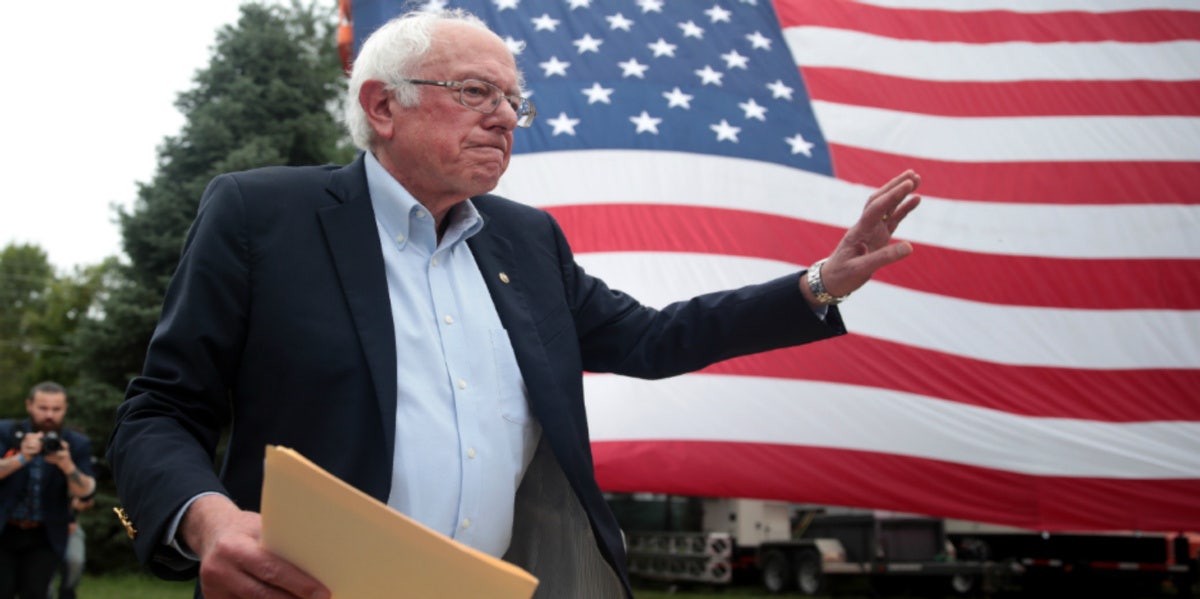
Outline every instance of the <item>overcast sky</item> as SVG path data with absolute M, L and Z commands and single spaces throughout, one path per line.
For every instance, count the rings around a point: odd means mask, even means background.
M 129 206 L 136 195 L 136 183 L 148 183 L 155 169 L 156 149 L 164 137 L 178 134 L 184 119 L 173 106 L 178 92 L 191 88 L 194 73 L 208 64 L 210 49 L 220 26 L 235 23 L 242 0 L 125 0 L 117 3 L 92 0 L 5 2 L 6 31 L 0 37 L 0 63 L 4 82 L 0 112 L 0 157 L 5 181 L 0 192 L 0 249 L 12 242 L 40 245 L 60 272 L 95 263 L 121 251 L 112 205 Z

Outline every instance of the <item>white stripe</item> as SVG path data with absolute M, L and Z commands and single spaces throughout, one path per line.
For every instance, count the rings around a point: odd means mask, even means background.
M 1152 10 L 1200 11 L 1200 5 L 1194 0 L 1089 0 L 1085 2 L 1080 0 L 973 0 L 966 2 L 959 0 L 856 0 L 857 3 L 897 9 L 932 10 L 959 12 L 973 12 L 999 10 L 1021 13 L 1061 12 L 1065 11 L 1076 12 L 1099 13 Z
M 1200 331 L 1200 311 L 1144 310 L 1076 310 L 987 304 L 931 294 L 873 281 L 855 293 L 852 299 L 841 307 L 851 333 L 1000 364 L 1092 369 L 1200 368 L 1200 335 L 1182 334 L 1186 331 Z M 657 307 L 708 292 L 758 283 L 796 272 L 802 265 L 767 260 L 708 254 L 624 252 L 577 254 L 577 261 L 590 273 L 603 279 L 609 286 L 627 292 L 645 304 Z
M 516 154 L 496 193 L 539 207 L 599 204 L 659 204 L 744 210 L 843 228 L 853 225 L 872 189 L 809 172 L 769 163 L 688 153 L 609 150 Z M 897 234 L 916 243 L 987 254 L 1089 259 L 1118 258 L 1200 258 L 1200 206 L 1179 205 L 1078 206 L 965 202 L 923 197 L 921 207 L 904 223 Z M 1030 202 L 1054 199 L 1030 196 Z
M 843 68 L 906 78 L 940 81 L 975 81 L 984 82 L 1038 80 L 1137 80 L 1186 81 L 1200 79 L 1200 42 L 1190 40 L 1149 43 L 1097 42 L 1053 43 L 1013 42 L 982 44 L 905 40 L 828 27 L 802 26 L 783 29 L 783 36 L 791 51 L 794 62 L 802 67 L 824 67 Z
M 1200 161 L 1200 118 L 1190 117 L 944 117 L 817 101 L 812 104 L 816 118 L 829 142 L 894 154 L 949 161 L 976 162 L 1132 161 L 1159 161 L 1182 162 Z
M 1200 478 L 1200 422 L 1111 423 L 1073 419 L 1029 417 L 889 390 L 840 384 L 718 375 L 696 374 L 657 381 L 646 381 L 610 375 L 585 376 L 588 418 L 592 441 L 695 440 L 760 443 L 823 447 L 889 453 L 1043 476 L 1108 477 L 1126 479 Z

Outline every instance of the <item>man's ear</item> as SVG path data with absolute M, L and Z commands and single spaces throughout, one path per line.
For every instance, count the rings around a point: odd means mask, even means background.
M 375 80 L 366 80 L 359 91 L 359 102 L 366 115 L 368 121 L 380 139 L 391 139 L 394 133 L 393 114 L 392 108 L 393 104 L 389 101 L 394 97 L 392 91 L 387 89 L 385 82 Z

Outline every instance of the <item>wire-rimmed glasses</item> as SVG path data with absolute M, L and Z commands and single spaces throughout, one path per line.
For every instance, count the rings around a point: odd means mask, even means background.
M 507 102 L 517 115 L 517 127 L 527 128 L 531 126 L 537 113 L 534 104 L 529 100 L 521 96 L 505 94 L 502 89 L 491 83 L 475 79 L 467 79 L 460 81 L 441 81 L 417 79 L 403 79 L 404 82 L 421 85 L 429 85 L 459 90 L 459 101 L 463 106 L 484 114 L 494 113 L 502 99 Z

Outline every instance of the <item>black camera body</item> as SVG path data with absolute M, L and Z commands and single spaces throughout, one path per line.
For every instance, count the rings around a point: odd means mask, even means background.
M 54 431 L 47 431 L 42 438 L 42 448 L 41 455 L 46 455 L 56 453 L 63 448 L 62 440 L 58 432 Z M 24 431 L 18 430 L 14 432 L 15 444 L 19 446 L 22 440 L 27 433 Z

